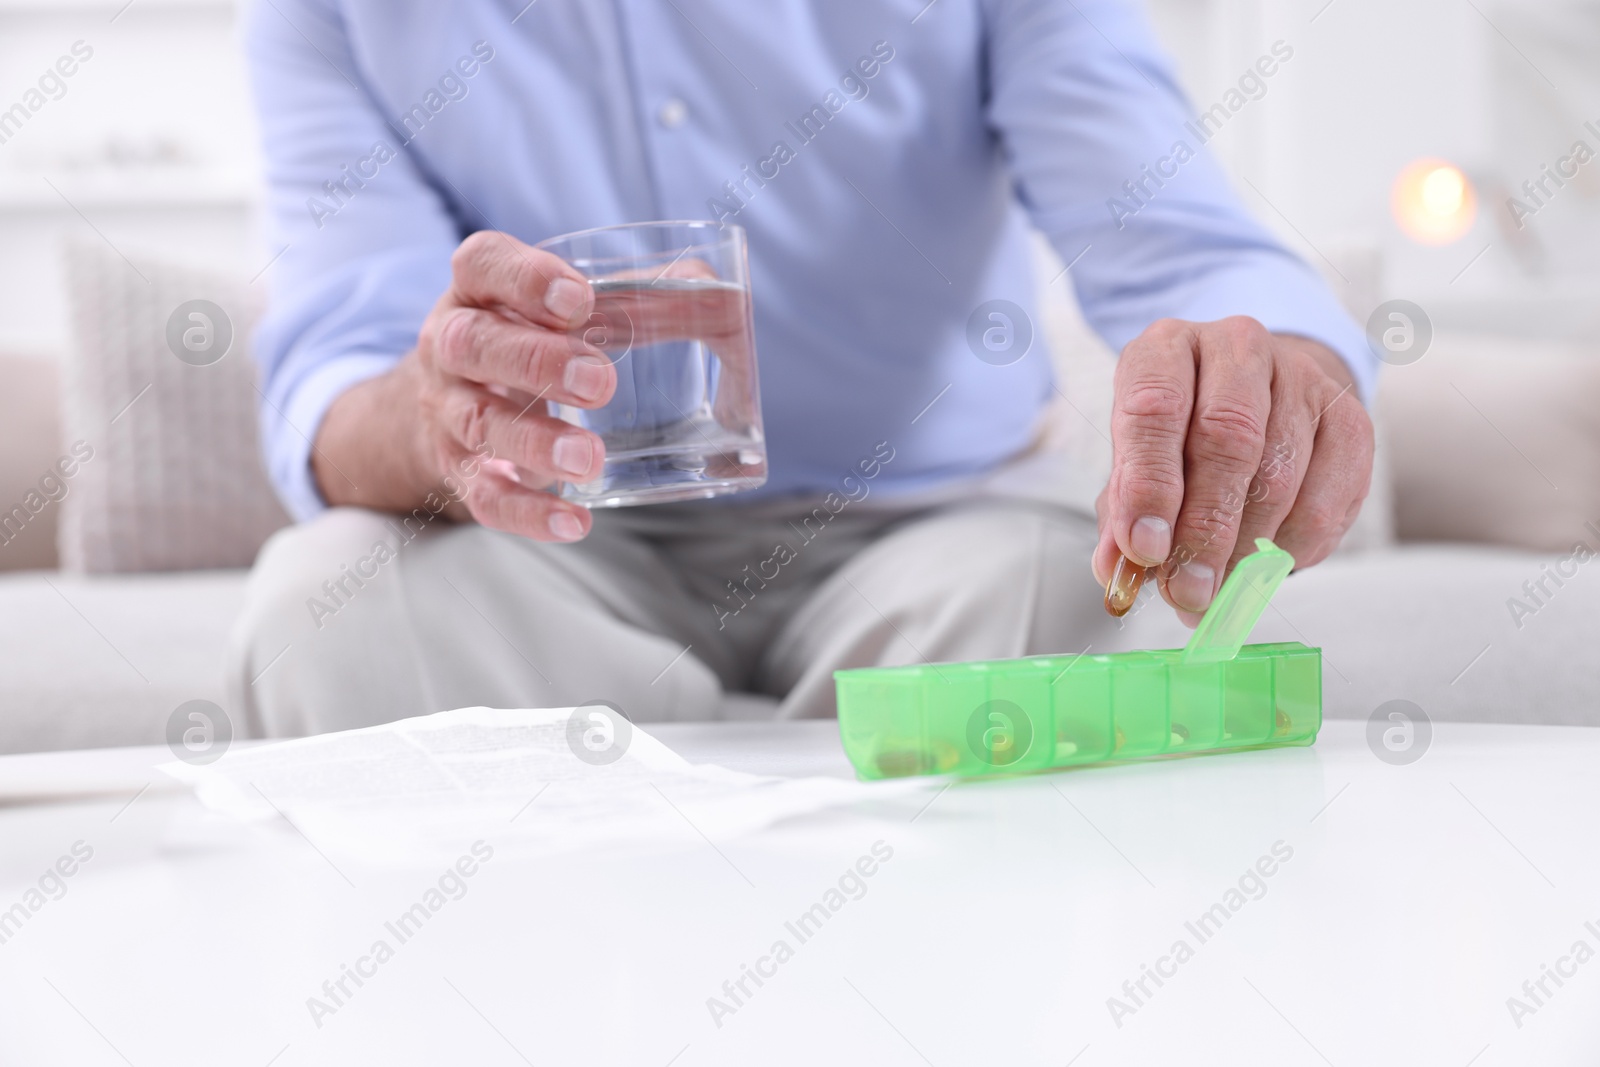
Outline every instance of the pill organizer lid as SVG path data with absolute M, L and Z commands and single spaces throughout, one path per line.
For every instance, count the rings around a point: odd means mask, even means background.
M 1293 557 L 1266 538 L 1256 538 L 1257 551 L 1241 560 L 1227 579 L 1182 652 L 1181 661 L 1187 663 L 1210 663 L 1233 659 L 1247 640 L 1277 588 L 1294 567 Z

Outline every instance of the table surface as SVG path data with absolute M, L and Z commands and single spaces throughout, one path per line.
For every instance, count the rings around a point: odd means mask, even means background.
M 287 825 L 252 830 L 216 825 L 188 795 L 160 784 L 164 748 L 0 757 L 0 856 L 0 917 L 63 858 L 93 850 L 0 945 L 0 1065 L 585 1064 L 1078 1064 L 1594 1064 L 1600 1059 L 1600 872 L 1600 730 L 1439 724 L 1421 760 L 1390 766 L 1368 749 L 1364 723 L 1330 722 L 1315 746 L 968 783 L 793 820 L 742 838 L 712 842 L 692 831 L 650 848 L 540 860 L 491 857 L 469 878 L 445 879 L 441 905 L 402 941 L 388 925 L 439 885 L 442 871 L 338 868 Z M 665 725 L 651 731 L 690 760 L 778 774 L 849 774 L 832 723 Z

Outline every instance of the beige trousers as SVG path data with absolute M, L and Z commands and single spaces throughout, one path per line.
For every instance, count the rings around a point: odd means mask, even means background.
M 1007 492 L 1000 478 L 935 502 L 884 504 L 875 496 L 748 504 L 732 499 L 597 512 L 592 535 L 578 544 L 548 545 L 470 525 L 342 508 L 276 534 L 261 551 L 232 644 L 229 671 L 234 709 L 255 736 L 283 736 L 351 728 L 462 706 L 558 707 L 605 699 L 640 722 L 717 718 L 733 693 L 777 697 L 780 718 L 834 715 L 833 671 L 840 668 L 1176 645 L 1188 636 L 1167 609 L 1149 609 L 1120 622 L 1106 615 L 1089 567 L 1096 527 L 1080 489 L 1075 502 Z

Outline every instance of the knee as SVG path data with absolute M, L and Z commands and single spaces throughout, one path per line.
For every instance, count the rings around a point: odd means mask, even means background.
M 360 509 L 342 508 L 331 510 L 313 520 L 279 531 L 262 547 L 247 583 L 245 605 L 237 631 L 247 637 L 323 628 L 327 618 L 347 604 L 353 603 L 361 590 L 378 578 L 383 564 L 394 557 L 400 547 L 389 517 Z
M 278 532 L 264 545 L 248 579 L 243 607 L 231 636 L 227 669 L 229 690 L 247 733 L 256 736 L 278 736 L 313 732 L 331 725 L 307 719 L 307 689 L 322 690 L 309 675 L 340 670 L 341 646 L 365 628 L 360 617 L 378 611 L 383 597 L 374 591 L 404 543 L 406 532 L 393 517 L 359 509 L 340 508 Z M 327 632 L 337 619 L 347 640 L 330 639 Z
M 948 626 L 961 632 L 990 637 L 963 650 L 963 656 L 1005 656 L 1077 651 L 1087 643 L 1102 644 L 1115 629 L 1115 621 L 1102 610 L 1103 593 L 1092 575 L 1092 557 L 1098 534 L 1092 518 L 1064 509 L 1006 503 L 973 506 L 921 531 L 922 542 L 909 544 L 903 568 L 906 581 L 914 584 L 910 602 L 917 606 L 911 625 Z
M 901 590 L 922 606 L 949 610 L 957 604 L 967 618 L 974 614 L 1009 615 L 1028 610 L 1049 583 L 1068 568 L 1087 565 L 1087 554 L 1075 544 L 1068 546 L 1047 517 L 1025 507 L 972 506 L 911 529 L 885 545 L 883 556 Z

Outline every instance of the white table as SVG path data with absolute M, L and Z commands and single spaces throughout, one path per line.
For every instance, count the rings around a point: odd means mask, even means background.
M 387 873 L 334 866 L 287 826 L 264 832 L 209 828 L 188 795 L 151 790 L 128 803 L 164 749 L 0 758 L 0 793 L 68 774 L 124 791 L 112 796 L 0 806 L 0 908 L 8 907 L 79 840 L 92 856 L 0 949 L 0 1065 L 22 1065 L 577 1064 L 1079 1064 L 1594 1064 L 1600 1056 L 1600 960 L 1560 963 L 1579 939 L 1600 951 L 1600 730 L 1441 725 L 1420 762 L 1390 767 L 1367 750 L 1363 724 L 1330 722 L 1314 749 L 1242 754 L 979 783 L 788 823 L 742 839 L 709 843 L 691 831 L 646 853 L 487 862 L 404 944 L 384 927 L 435 884 L 439 869 Z M 690 758 L 766 772 L 848 774 L 831 723 L 658 727 L 657 736 Z M 881 840 L 894 853 L 803 942 L 787 928 Z M 317 1026 L 306 1003 L 383 938 L 394 956 L 361 965 L 372 975 Z M 781 939 L 793 950 L 717 1025 L 707 1004 Z M 1546 964 L 1576 973 L 1515 1022 L 1506 1004 Z M 1277 843 L 1284 860 L 1230 913 L 1226 892 Z M 1149 964 L 1169 974 L 1137 999 L 1123 991 Z M 1188 926 L 1216 903 L 1225 906 L 1203 943 Z M 1193 951 L 1181 962 L 1168 954 L 1180 939 Z M 1110 996 L 1135 1009 L 1113 1019 Z

